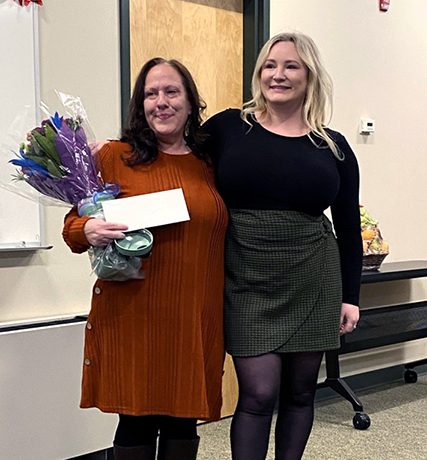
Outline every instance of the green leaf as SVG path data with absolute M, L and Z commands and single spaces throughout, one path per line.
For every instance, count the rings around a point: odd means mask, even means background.
M 47 169 L 50 175 L 56 178 L 60 178 L 66 175 L 66 173 L 59 168 L 58 165 L 51 161 L 53 160 L 49 159 L 48 158 L 47 165 Z
M 53 142 L 44 136 L 40 134 L 36 131 L 33 131 L 32 134 L 33 141 L 38 143 L 38 144 L 49 158 L 55 163 L 59 166 L 62 164 L 58 153 L 55 147 Z
M 47 169 L 47 161 L 48 157 L 44 156 L 40 156 L 36 154 L 32 153 L 27 153 L 25 156 L 26 158 L 31 160 L 38 164 L 46 169 Z
M 64 176 L 68 174 L 59 166 L 50 159 L 50 158 L 46 156 L 40 157 L 42 156 L 32 155 L 30 154 L 25 157 L 33 161 L 44 168 L 52 177 L 59 178 Z
M 40 147 L 37 142 L 33 141 L 30 146 L 28 143 L 27 148 L 27 153 L 35 154 L 39 156 L 42 154 L 42 151 Z
M 57 133 L 56 132 L 49 124 L 47 124 L 44 126 L 45 130 L 45 136 L 50 142 L 51 140 L 52 145 L 56 145 L 55 144 L 54 140 Z

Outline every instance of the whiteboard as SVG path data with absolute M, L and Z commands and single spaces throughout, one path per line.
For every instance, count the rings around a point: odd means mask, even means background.
M 11 0 L 0 0 L 0 99 L 1 103 L 0 116 L 0 183 L 10 183 L 13 187 L 12 176 L 16 168 L 7 161 L 13 157 L 12 150 L 18 151 L 20 142 L 25 140 L 26 132 L 40 122 L 39 112 L 40 102 L 38 39 L 38 10 L 34 4 L 24 7 Z M 0 187 L 0 249 L 9 249 L 38 247 L 42 246 L 42 206 L 36 201 L 30 200 Z M 28 184 L 22 183 L 19 187 L 31 188 Z

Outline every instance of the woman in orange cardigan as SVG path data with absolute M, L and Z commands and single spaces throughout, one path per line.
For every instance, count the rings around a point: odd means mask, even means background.
M 119 422 L 114 441 L 115 460 L 154 460 L 156 452 L 156 439 L 160 432 L 158 459 L 196 460 L 199 439 L 196 428 L 197 419 L 219 420 L 221 404 L 221 386 L 224 354 L 223 341 L 223 244 L 227 220 L 226 209 L 215 188 L 212 171 L 200 149 L 201 141 L 199 131 L 201 112 L 205 106 L 187 69 L 178 62 L 155 58 L 144 65 L 136 82 L 129 110 L 129 122 L 120 140 L 106 144 L 99 152 L 102 176 L 105 182 L 118 182 L 121 188 L 119 198 L 178 188 L 182 188 L 190 215 L 190 221 L 153 228 L 154 243 L 151 257 L 142 261 L 146 279 L 136 279 L 123 282 L 97 280 L 93 289 L 92 305 L 86 329 L 81 407 L 96 407 L 105 412 L 119 413 Z M 66 217 L 63 237 L 73 252 L 82 253 L 91 246 L 102 247 L 123 236 L 127 226 L 79 216 L 74 208 Z

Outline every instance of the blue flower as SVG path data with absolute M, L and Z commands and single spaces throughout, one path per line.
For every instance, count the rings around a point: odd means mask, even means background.
M 56 111 L 54 116 L 50 118 L 54 126 L 58 129 L 60 129 L 62 125 L 63 117 L 61 116 L 60 118 L 58 112 L 57 113 Z
M 16 159 L 9 160 L 9 163 L 12 163 L 13 165 L 21 167 L 24 173 L 30 175 L 31 177 L 34 173 L 38 173 L 47 177 L 49 174 L 47 170 L 32 160 L 24 157 L 24 150 L 20 150 L 20 156 L 14 152 L 17 157 Z

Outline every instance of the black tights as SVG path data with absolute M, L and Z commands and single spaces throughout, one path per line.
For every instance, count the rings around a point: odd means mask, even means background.
M 176 440 L 180 439 L 191 440 L 197 438 L 197 419 L 189 418 L 179 418 L 168 416 L 157 415 L 139 416 L 134 416 L 119 414 L 119 421 L 115 435 L 114 444 L 121 447 L 132 447 L 155 444 L 159 431 L 162 440 L 172 439 Z
M 233 460 L 264 460 L 267 454 L 272 418 L 276 403 L 279 397 L 279 409 L 275 431 L 275 460 L 300 460 L 310 434 L 313 422 L 314 410 L 314 399 L 317 383 L 318 373 L 324 352 L 305 352 L 303 353 L 270 353 L 254 357 L 233 357 L 235 367 L 239 384 L 239 399 L 231 427 L 231 444 Z

